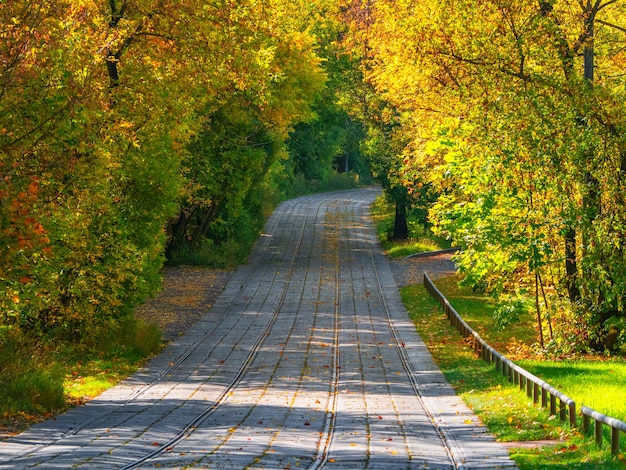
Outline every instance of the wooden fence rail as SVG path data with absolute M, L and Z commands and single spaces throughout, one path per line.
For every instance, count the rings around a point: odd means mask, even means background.
M 477 355 L 490 364 L 494 364 L 496 369 L 512 383 L 519 386 L 520 390 L 525 390 L 528 397 L 533 399 L 534 404 L 541 402 L 541 408 L 549 408 L 550 415 L 558 416 L 563 422 L 569 422 L 571 427 L 578 427 L 575 401 L 546 382 L 517 365 L 490 346 L 467 324 L 441 292 L 437 288 L 425 272 L 424 275 L 424 286 L 432 297 L 439 302 L 450 322 L 464 338 L 472 338 L 473 348 Z M 591 431 L 591 420 L 594 420 L 594 434 L 596 443 L 601 447 L 602 441 L 602 425 L 604 424 L 610 427 L 611 439 L 611 450 L 613 455 L 618 455 L 620 448 L 620 432 L 626 433 L 626 423 L 598 412 L 583 405 L 581 410 L 583 430 L 587 435 Z

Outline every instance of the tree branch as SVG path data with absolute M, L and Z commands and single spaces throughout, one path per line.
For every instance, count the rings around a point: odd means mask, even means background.
M 615 29 L 624 33 L 626 33 L 626 27 L 623 27 L 603 20 L 597 19 L 596 18 L 596 22 L 605 26 Z

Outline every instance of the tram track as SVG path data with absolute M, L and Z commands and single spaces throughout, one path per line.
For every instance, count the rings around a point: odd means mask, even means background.
M 445 426 L 440 425 L 441 417 L 434 406 L 432 406 L 425 397 L 423 386 L 419 380 L 405 349 L 405 345 L 400 338 L 389 311 L 385 298 L 376 264 L 373 262 L 374 269 L 378 285 L 382 294 L 381 298 L 387 322 L 400 356 L 403 368 L 404 368 L 417 397 L 441 439 L 442 446 L 450 460 L 452 468 L 458 469 L 462 469 L 466 468 L 463 462 L 459 457 L 461 453 L 460 449 L 457 445 Z M 374 259 L 370 250 L 370 254 Z
M 439 424 L 442 422 L 441 417 L 434 406 L 431 405 L 425 397 L 424 388 L 418 378 L 412 362 L 406 353 L 405 344 L 401 339 L 390 311 L 379 271 L 378 264 L 375 259 L 374 253 L 380 253 L 380 248 L 378 242 L 373 240 L 373 235 L 371 232 L 367 233 L 363 233 L 363 239 L 368 240 L 367 245 L 368 254 L 375 277 L 377 289 L 380 294 L 380 298 L 386 322 L 401 360 L 401 364 L 404 369 L 417 398 L 422 406 L 437 432 L 440 437 L 442 446 L 445 450 L 452 468 L 457 469 L 462 469 L 467 468 L 460 457 L 462 453 L 455 441 L 445 427 Z
M 238 271 L 226 288 L 225 300 L 214 305 L 214 315 L 181 341 L 170 360 L 165 355 L 128 384 L 139 387 L 119 399 L 102 400 L 106 408 L 92 407 L 92 413 L 81 423 L 33 447 L 34 433 L 0 446 L 0 468 L 114 468 L 128 470 L 138 468 L 188 468 L 251 469 L 271 468 L 344 469 L 415 468 L 466 469 L 463 450 L 421 382 L 414 355 L 404 348 L 416 334 L 387 290 L 396 290 L 374 234 L 365 216 L 374 191 L 362 190 L 297 199 L 284 205 L 269 221 L 246 270 Z
M 170 452 L 173 451 L 177 444 L 191 435 L 197 427 L 201 426 L 204 421 L 217 411 L 220 406 L 225 402 L 231 392 L 241 381 L 245 373 L 254 359 L 259 353 L 261 345 L 265 342 L 274 324 L 286 297 L 292 271 L 300 253 L 303 238 L 308 219 L 309 212 L 308 209 L 303 221 L 294 253 L 288 270 L 280 297 L 273 309 L 271 318 L 256 342 L 251 348 L 250 352 L 237 373 L 233 379 L 211 406 L 200 413 L 186 426 L 175 436 L 142 458 L 137 460 L 122 467 L 122 470 L 129 470 L 137 468 L 161 455 L 166 451 Z
M 406 469 L 426 464 L 419 460 L 425 458 L 413 450 L 409 441 L 413 431 L 409 428 L 416 423 L 403 423 L 401 406 L 396 401 L 395 393 L 392 388 L 394 378 L 389 375 L 394 373 L 386 364 L 390 355 L 397 354 L 402 368 L 409 379 L 413 394 L 435 429 L 445 454 L 444 461 L 439 461 L 440 468 L 461 469 L 466 468 L 462 460 L 456 457 L 462 453 L 454 447 L 454 440 L 446 432 L 436 411 L 424 397 L 424 392 L 410 359 L 406 353 L 405 346 L 398 332 L 387 301 L 385 291 L 374 254 L 380 252 L 380 247 L 372 230 L 355 218 L 345 223 L 345 232 L 341 238 L 348 246 L 344 251 L 349 259 L 343 262 L 346 266 L 341 270 L 352 269 L 351 273 L 345 276 L 350 279 L 367 278 L 367 272 L 373 272 L 373 285 L 366 281 L 364 286 L 353 289 L 354 303 L 344 313 L 347 327 L 353 330 L 352 339 L 346 341 L 354 346 L 359 361 L 360 379 L 360 387 L 363 402 L 361 406 L 366 430 L 362 445 L 362 456 L 360 461 L 341 460 L 339 451 L 335 451 L 336 458 L 329 459 L 328 452 L 316 468 L 323 468 L 326 463 L 360 466 L 364 468 L 374 468 L 381 464 L 369 461 L 378 451 L 374 449 L 376 436 L 380 437 L 384 433 L 378 430 L 380 421 L 384 418 L 379 413 L 383 413 L 380 406 L 372 406 L 368 402 L 383 389 L 387 403 L 385 407 L 392 416 L 396 416 L 398 430 L 393 437 L 387 437 L 389 442 L 400 439 L 401 443 L 393 442 L 392 454 L 404 452 Z M 377 389 L 367 385 L 366 371 L 368 370 L 367 364 L 381 372 L 383 379 Z M 360 305 L 369 305 L 367 312 L 380 311 L 385 324 L 383 329 L 380 324 L 380 318 L 363 314 Z M 332 448 L 332 436 L 329 435 L 328 449 Z M 356 387 L 354 379 L 351 386 Z
M 271 391 L 275 379 L 279 374 L 288 350 L 301 349 L 303 360 L 297 380 L 290 388 L 290 398 L 285 410 L 297 409 L 296 403 L 302 395 L 307 393 L 306 370 L 312 367 L 309 363 L 313 355 L 310 350 L 324 341 L 315 336 L 318 330 L 332 330 L 334 339 L 332 346 L 333 354 L 332 364 L 329 368 L 332 376 L 329 390 L 325 392 L 327 396 L 325 423 L 325 429 L 321 432 L 315 449 L 310 449 L 306 454 L 295 458 L 302 468 L 307 468 L 307 461 L 313 466 L 322 461 L 328 440 L 323 436 L 332 433 L 332 422 L 334 415 L 332 404 L 336 395 L 338 344 L 339 320 L 337 311 L 339 291 L 338 280 L 337 221 L 325 224 L 324 233 L 313 237 L 324 241 L 322 258 L 326 256 L 333 260 L 332 275 L 334 279 L 333 314 L 332 324 L 328 325 L 318 319 L 321 307 L 329 302 L 322 300 L 326 277 L 331 275 L 326 268 L 319 267 L 317 296 L 313 315 L 310 320 L 301 321 L 306 314 L 299 309 L 295 312 L 285 336 L 280 338 L 279 348 L 271 348 L 277 358 L 264 386 L 256 385 L 260 390 L 254 399 L 248 398 L 246 405 L 250 410 L 237 422 L 232 424 L 232 431 L 244 428 L 245 424 Z M 287 428 L 287 422 L 291 419 L 289 410 L 279 425 L 275 424 L 275 430 L 268 431 L 263 448 L 244 468 L 273 468 L 279 464 L 272 461 L 273 447 L 280 445 L 282 428 Z M 234 438 L 232 433 L 223 437 L 222 442 L 213 445 L 212 449 L 196 459 L 185 460 L 185 465 L 203 467 L 210 464 L 212 458 L 219 459 L 219 453 L 228 454 L 227 442 Z M 291 345 L 299 341 L 293 339 L 294 334 L 302 330 L 303 324 L 311 331 L 306 346 Z M 326 204 L 322 204 L 317 209 L 318 221 L 327 210 Z M 154 461 L 160 466 L 175 465 L 176 459 L 171 461 L 165 460 Z M 280 302 L 276 305 L 277 313 L 283 305 L 286 292 L 284 292 Z M 165 448 L 174 453 L 179 450 L 169 442 Z M 307 273 L 317 270 L 307 265 Z M 307 254 L 306 259 L 314 258 L 315 254 L 311 253 L 312 257 Z M 332 230 L 327 229 L 330 225 L 334 226 Z M 282 311 L 283 316 L 289 313 Z M 219 463 L 211 462 L 219 467 Z M 182 454 L 188 453 L 183 449 Z M 258 344 L 257 350 L 262 346 Z M 153 457 L 157 457 L 157 451 Z
M 341 303 L 341 290 L 340 261 L 338 253 L 335 257 L 335 306 L 333 332 L 333 357 L 332 376 L 323 428 L 314 453 L 307 468 L 312 469 L 324 468 L 329 462 L 329 450 L 332 446 L 337 410 L 337 401 L 339 393 L 340 359 L 340 352 L 341 312 L 339 311 Z M 422 387 L 417 379 L 408 357 L 405 353 L 403 344 L 394 326 L 385 297 L 384 290 L 374 258 L 374 242 L 370 241 L 367 245 L 367 253 L 375 274 L 377 293 L 380 297 L 388 328 L 391 333 L 403 367 L 410 378 L 416 396 L 422 405 L 436 429 L 449 460 L 450 468 L 464 468 L 462 462 L 457 461 L 454 456 L 460 454 L 453 449 L 453 440 L 438 423 L 437 414 L 422 397 Z M 124 469 L 136 468 L 153 457 L 163 453 L 165 449 L 170 449 L 185 437 L 180 436 L 158 449 L 150 457 L 130 466 L 124 467 Z M 271 439 L 264 452 L 256 458 L 248 468 L 263 468 L 264 457 L 273 444 Z M 337 239 L 338 231 L 337 213 L 335 214 L 334 231 L 333 237 Z M 371 236 L 371 232 L 361 232 L 357 238 L 367 239 Z M 261 342 L 254 347 L 250 362 L 255 357 Z M 276 307 L 275 316 L 284 300 L 285 290 L 280 303 Z M 285 342 L 287 342 L 293 331 L 294 322 Z M 279 361 L 270 377 L 270 382 L 279 365 Z M 302 375 L 296 389 L 300 390 L 302 384 Z M 200 421 L 194 421 L 189 429 L 198 425 Z M 397 406 L 393 403 L 396 413 L 400 413 Z M 200 420 L 207 418 L 210 413 L 206 413 Z M 291 400 L 296 400 L 297 390 Z M 212 453 L 219 452 L 218 446 Z M 364 468 L 368 468 L 366 459 Z M 351 211 L 345 208 L 346 213 Z M 348 234 L 347 239 L 352 238 Z M 272 322 L 267 328 L 271 328 Z M 409 454 L 408 445 L 406 445 Z

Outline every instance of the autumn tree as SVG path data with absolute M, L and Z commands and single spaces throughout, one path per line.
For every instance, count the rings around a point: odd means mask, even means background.
M 283 2 L 244 2 L 223 0 L 214 4 L 193 1 L 141 0 L 80 1 L 40 0 L 3 3 L 0 7 L 0 20 L 4 26 L 0 35 L 0 133 L 0 233 L 2 256 L 0 262 L 1 326 L 43 335 L 89 341 L 98 328 L 111 328 L 160 285 L 159 271 L 163 264 L 167 221 L 176 215 L 179 205 L 195 198 L 207 200 L 234 185 L 209 190 L 201 186 L 221 180 L 229 167 L 260 169 L 251 180 L 258 181 L 281 153 L 269 150 L 258 164 L 259 148 L 268 149 L 266 138 L 279 145 L 291 123 L 307 115 L 309 96 L 322 80 L 309 36 L 294 22 Z M 198 163 L 213 171 L 202 180 L 190 180 L 194 160 L 200 154 L 212 159 L 224 145 L 208 138 L 224 130 L 231 149 L 218 160 Z M 198 150 L 198 142 L 208 142 L 216 148 Z M 250 131 L 249 149 L 238 151 Z M 232 207 L 242 200 L 236 195 Z
M 344 105 L 350 114 L 364 124 L 365 134 L 362 146 L 372 175 L 382 185 L 385 197 L 395 206 L 394 228 L 391 237 L 397 239 L 407 239 L 409 234 L 407 216 L 412 201 L 406 187 L 403 183 L 404 177 L 400 172 L 403 158 L 402 153 L 404 136 L 397 132 L 400 117 L 397 107 L 382 94 L 377 93 L 373 85 L 373 78 L 375 71 L 377 31 L 375 26 L 376 10 L 376 2 L 371 0 L 355 0 L 344 2 L 341 6 L 340 18 L 346 26 L 341 42 L 342 46 L 351 59 L 352 65 L 345 73 L 344 79 L 349 85 L 344 87 Z
M 326 86 L 316 97 L 313 107 L 312 119 L 299 123 L 290 134 L 288 145 L 293 172 L 308 181 L 325 183 L 335 172 L 351 173 L 362 179 L 368 180 L 369 172 L 360 147 L 364 134 L 364 126 L 359 115 L 352 112 L 352 103 L 349 103 L 351 90 L 361 83 L 361 79 L 354 76 L 358 62 L 347 53 L 342 43 L 347 27 L 343 20 L 340 6 L 335 2 L 325 0 L 320 2 L 317 17 L 313 23 L 311 30 L 316 39 L 317 52 L 322 60 L 321 64 L 327 77 Z
M 502 294 L 516 288 L 534 289 L 544 311 L 558 317 L 567 298 L 574 320 L 562 320 L 562 343 L 571 335 L 595 347 L 611 347 L 624 331 L 624 273 L 622 198 L 616 194 L 623 187 L 622 78 L 619 72 L 623 62 L 624 6 L 622 1 L 582 1 L 578 2 L 409 2 L 376 1 L 376 53 L 371 80 L 378 93 L 408 116 L 403 125 L 410 141 L 407 174 L 419 168 L 440 195 L 430 215 L 438 229 L 454 238 L 465 249 L 459 260 L 469 282 Z
M 167 250 L 169 259 L 179 259 L 190 253 L 198 253 L 232 239 L 247 239 L 249 243 L 243 246 L 245 252 L 258 235 L 268 208 L 263 203 L 263 194 L 267 195 L 266 189 L 274 184 L 272 179 L 281 177 L 283 161 L 289 157 L 284 144 L 289 132 L 298 122 L 312 118 L 311 103 L 324 85 L 325 77 L 315 50 L 315 38 L 307 32 L 308 24 L 295 20 L 282 3 L 264 2 L 233 2 L 228 10 L 221 9 L 222 26 L 228 33 L 226 37 L 232 44 L 223 44 L 225 66 L 234 79 L 218 92 L 203 111 L 203 125 L 201 131 L 190 142 L 187 148 L 189 155 L 183 162 L 186 185 L 178 216 L 170 222 L 170 237 Z M 293 9 L 314 9 L 315 4 L 293 3 Z

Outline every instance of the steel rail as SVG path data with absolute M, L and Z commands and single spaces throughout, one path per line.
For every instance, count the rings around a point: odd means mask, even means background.
M 213 403 L 201 412 L 190 422 L 175 435 L 166 442 L 162 444 L 146 455 L 122 467 L 121 470 L 129 470 L 137 468 L 141 465 L 154 459 L 166 451 L 171 451 L 179 443 L 193 434 L 196 429 L 209 417 L 216 412 L 219 408 L 226 400 L 230 393 L 241 381 L 244 375 L 259 352 L 260 348 L 266 340 L 278 316 L 279 311 L 283 304 L 289 287 L 290 278 L 293 272 L 296 261 L 299 255 L 310 209 L 309 208 L 303 220 L 298 239 L 290 264 L 279 299 L 273 309 L 271 317 L 263 331 L 259 336 L 256 342 L 252 347 L 248 355 L 231 381 L 224 389 Z
M 339 385 L 340 381 L 340 355 L 341 307 L 341 288 L 339 247 L 338 228 L 338 223 L 336 218 L 335 221 L 336 253 L 335 260 L 335 295 L 334 308 L 333 355 L 332 372 L 330 384 L 329 397 L 330 406 L 327 406 L 324 421 L 324 426 L 317 444 L 316 454 L 308 470 L 316 470 L 323 467 L 328 461 L 328 454 L 333 438 L 336 421 Z
M 374 259 L 374 252 L 373 247 L 375 243 L 371 241 L 368 244 L 369 255 L 373 266 L 377 287 L 381 295 L 383 309 L 385 313 L 385 317 L 401 359 L 402 365 L 406 372 L 416 396 L 429 418 L 441 440 L 443 446 L 452 466 L 457 469 L 464 469 L 468 468 L 462 462 L 462 458 L 458 457 L 462 455 L 461 449 L 455 444 L 455 440 L 451 435 L 446 428 L 438 424 L 439 413 L 424 399 L 424 389 L 416 374 L 397 329 L 394 324 L 387 301 L 381 280 L 377 264 Z

